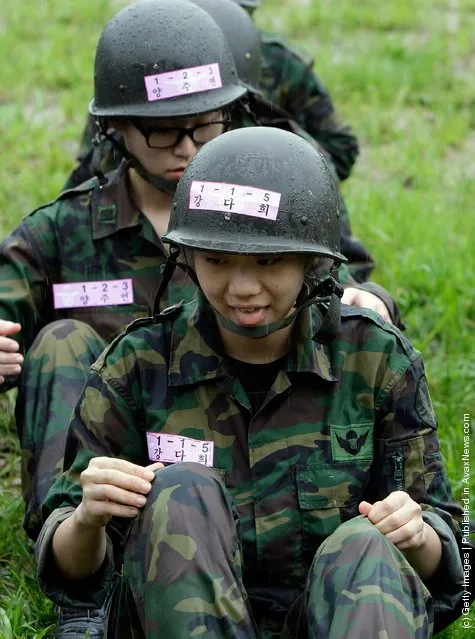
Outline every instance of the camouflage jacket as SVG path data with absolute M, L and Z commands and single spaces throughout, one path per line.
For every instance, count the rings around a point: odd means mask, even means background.
M 341 523 L 356 516 L 361 499 L 374 503 L 396 490 L 404 490 L 423 507 L 425 519 L 437 530 L 443 542 L 442 578 L 431 585 L 437 611 L 454 605 L 461 595 L 462 567 L 456 540 L 460 540 L 461 507 L 454 501 L 443 465 L 422 359 L 400 332 L 373 313 L 344 306 L 340 333 L 326 346 L 316 341 L 317 319 L 315 308 L 303 310 L 297 321 L 290 350 L 261 406 L 255 412 L 239 379 L 234 376 L 224 359 L 213 310 L 199 298 L 160 318 L 139 320 L 116 339 L 94 365 L 71 420 L 65 457 L 65 472 L 51 489 L 43 508 L 45 523 L 38 544 L 40 580 L 46 593 L 58 601 L 76 603 L 74 590 L 55 576 L 49 560 L 51 539 L 57 526 L 81 501 L 80 475 L 93 456 L 119 456 L 141 465 L 150 463 L 162 436 L 186 437 L 214 443 L 214 467 L 233 497 L 240 516 L 245 584 L 265 587 L 270 584 L 302 587 L 317 547 Z M 108 526 L 109 554 L 103 570 L 88 585 L 93 593 L 107 588 L 110 561 L 121 557 L 128 524 L 126 519 L 113 518 Z
M 101 189 L 95 178 L 77 189 L 61 194 L 56 201 L 34 211 L 0 244 L 0 318 L 21 323 L 23 327 L 19 337 L 22 352 L 26 352 L 40 330 L 54 320 L 68 318 L 80 320 L 92 326 L 102 338 L 110 341 L 135 319 L 151 315 L 155 296 L 166 259 L 163 246 L 149 220 L 134 205 L 129 194 L 125 167 L 121 167 Z M 82 295 L 75 308 L 55 308 L 52 285 L 60 283 L 100 283 L 101 294 L 108 295 L 112 280 L 120 280 L 132 278 L 132 289 L 126 303 L 105 305 L 106 298 L 97 306 L 87 306 L 88 301 Z M 163 305 L 190 298 L 195 288 L 188 279 L 188 284 L 184 284 L 185 276 L 178 268 L 173 277 L 173 284 L 168 290 L 171 299 L 164 298 Z M 8 387 L 4 383 L 0 392 Z
M 315 139 L 328 153 L 337 171 L 339 177 L 342 181 L 348 177 L 358 154 L 358 141 L 351 128 L 340 121 L 329 93 L 313 70 L 313 60 L 309 59 L 293 48 L 287 40 L 281 36 L 261 32 L 263 63 L 260 88 L 269 100 L 285 109 L 303 129 Z

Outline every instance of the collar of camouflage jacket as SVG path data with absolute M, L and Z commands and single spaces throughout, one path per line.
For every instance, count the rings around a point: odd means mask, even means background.
M 183 310 L 175 319 L 171 335 L 168 381 L 170 386 L 178 386 L 194 384 L 228 375 L 223 359 L 223 353 L 216 319 L 210 305 L 203 300 L 202 296 L 198 292 L 197 299 L 183 306 Z M 302 310 L 296 321 L 292 337 L 292 348 L 287 357 L 285 364 L 285 372 L 314 374 L 326 381 L 339 381 L 332 369 L 329 347 L 316 341 L 315 334 L 321 324 L 316 312 L 310 307 Z M 190 365 L 184 366 L 184 361 Z
M 96 183 L 92 194 L 92 216 L 93 240 L 100 239 L 110 236 L 120 230 L 138 226 L 143 222 L 143 217 L 131 198 L 128 186 L 127 166 L 124 160 L 117 170 L 108 174 L 108 181 L 103 187 Z

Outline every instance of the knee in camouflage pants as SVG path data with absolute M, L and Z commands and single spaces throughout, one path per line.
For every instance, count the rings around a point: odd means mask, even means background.
M 334 639 L 388 638 L 395 637 L 426 639 L 432 632 L 432 600 L 425 586 L 401 553 L 366 518 L 358 517 L 340 526 L 318 549 L 310 570 L 295 623 L 285 623 L 277 633 L 257 627 L 242 578 L 242 560 L 239 539 L 239 522 L 236 510 L 224 485 L 214 472 L 198 464 L 181 462 L 157 472 L 147 504 L 132 524 L 125 550 L 122 584 L 109 623 L 108 637 L 186 639 L 190 637 L 243 639 L 288 637 Z
M 23 367 L 16 406 L 16 421 L 22 449 L 22 480 L 26 511 L 24 526 L 30 536 L 36 538 L 39 532 L 39 509 L 51 486 L 62 471 L 62 467 L 67 431 L 72 411 L 76 404 L 91 366 L 107 345 L 88 324 L 73 320 L 59 320 L 48 325 L 40 331 L 27 354 Z

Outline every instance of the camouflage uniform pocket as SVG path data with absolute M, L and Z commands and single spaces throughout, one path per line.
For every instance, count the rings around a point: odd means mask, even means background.
M 296 469 L 296 484 L 302 529 L 304 564 L 311 562 L 313 556 L 321 542 L 336 529 L 339 525 L 357 514 L 357 506 L 368 480 L 368 474 L 371 464 L 371 460 L 356 460 L 352 462 L 340 463 L 324 462 L 312 463 Z

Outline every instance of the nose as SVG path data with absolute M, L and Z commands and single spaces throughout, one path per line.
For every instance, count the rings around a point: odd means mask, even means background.
M 256 274 L 254 269 L 242 266 L 232 269 L 229 274 L 228 287 L 228 293 L 231 298 L 248 298 L 257 295 L 261 292 L 262 288 L 261 284 Z
M 189 135 L 185 135 L 181 141 L 174 147 L 174 153 L 176 156 L 184 158 L 189 160 L 196 154 L 197 150 L 195 143 Z

